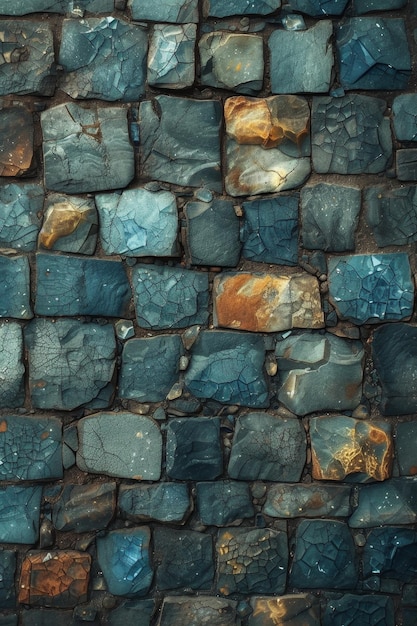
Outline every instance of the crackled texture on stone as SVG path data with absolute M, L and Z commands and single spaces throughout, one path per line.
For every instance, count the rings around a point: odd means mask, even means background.
M 109 16 L 104 18 L 90 18 L 85 20 L 69 19 L 63 21 L 62 32 L 62 40 L 59 53 L 59 63 L 63 68 L 65 73 L 59 87 L 73 98 L 95 98 L 111 101 L 134 101 L 143 97 L 145 90 L 146 68 L 146 58 L 148 42 L 146 30 L 142 28 Z
M 173 267 L 154 265 L 140 265 L 133 269 L 132 276 L 135 304 L 138 324 L 143 328 L 163 329 L 168 328 L 183 328 L 193 324 L 206 324 L 208 319 L 209 282 L 207 273 L 190 271 L 181 267 Z
M 94 483 L 85 485 L 69 484 L 65 485 L 62 490 L 58 499 L 53 507 L 52 518 L 54 526 L 57 530 L 68 532 L 69 531 L 79 533 L 100 530 L 104 529 L 112 519 L 116 505 L 116 485 L 113 481 L 103 483 Z
M 0 324 L 0 408 L 14 408 L 23 405 L 25 396 L 24 387 L 24 377 L 25 369 L 22 361 L 23 353 L 23 341 L 22 328 L 16 323 L 8 322 Z
M 179 361 L 182 354 L 182 343 L 179 335 L 160 335 L 150 338 L 132 339 L 126 342 L 123 349 L 121 369 L 119 383 L 119 394 L 121 398 L 128 398 L 143 402 L 157 402 L 164 401 L 172 386 L 179 380 Z
M 51 552 L 41 551 L 34 551 L 28 554 L 23 562 L 20 580 L 19 602 L 33 606 L 45 606 L 65 608 L 74 607 L 78 604 L 86 601 L 88 588 L 91 562 L 91 557 L 88 553 L 71 550 L 56 550 Z
M 70 410 L 87 403 L 95 408 L 102 408 L 108 405 L 114 389 L 113 377 L 115 364 L 115 353 L 116 345 L 113 327 L 109 325 L 101 325 L 66 319 L 53 321 L 42 319 L 35 319 L 25 329 L 26 346 L 29 353 L 29 387 L 33 405 L 38 408 Z
M 263 407 L 268 406 L 268 390 L 263 371 L 263 365 L 265 357 L 265 350 L 263 341 L 260 336 L 228 331 L 202 331 L 197 339 L 192 348 L 191 362 L 185 374 L 185 382 L 189 391 L 198 398 L 211 398 L 225 404 L 236 404 L 251 407 Z
M 313 168 L 317 173 L 356 174 L 374 174 L 382 172 L 390 165 L 392 153 L 392 142 L 389 119 L 383 115 L 386 108 L 386 102 L 382 99 L 356 94 L 338 98 L 324 97 L 313 97 L 312 116 L 312 150 Z
M 101 107 L 93 104 L 87 109 L 72 102 L 55 106 L 43 112 L 41 118 L 43 137 L 44 174 L 46 188 L 56 191 L 70 193 L 81 193 L 126 187 L 134 176 L 134 159 L 133 150 L 129 139 L 126 109 L 117 107 Z
M 321 328 L 324 324 L 318 281 L 315 277 L 306 273 L 289 275 L 257 274 L 241 272 L 230 274 L 220 274 L 214 280 L 213 287 L 214 309 L 214 322 L 216 326 L 259 332 L 273 332 L 281 330 L 296 328 Z
M 1 278 L 0 287 L 0 317 L 11 317 L 21 319 L 29 319 L 33 317 L 30 304 L 30 270 L 28 257 L 23 255 L 10 257 L 6 256 L 0 256 L 0 274 Z
M 151 618 L 155 608 L 153 600 L 127 600 L 123 602 L 115 609 L 108 614 L 108 622 L 109 626 L 134 626 L 139 624 L 142 626 L 150 626 L 151 622 Z
M 296 32 L 276 29 L 269 38 L 269 45 L 271 61 L 271 93 L 296 93 L 307 92 L 320 93 L 329 91 L 332 69 L 334 60 L 330 40 L 333 33 L 332 22 L 324 19 L 305 31 Z
M 267 528 L 263 529 L 243 528 L 237 529 L 229 528 L 219 532 L 216 547 L 218 562 L 218 574 L 217 587 L 220 593 L 224 595 L 239 593 L 246 595 L 256 593 L 283 593 L 285 589 L 288 563 L 288 549 L 286 533 Z
M 293 11 L 298 11 L 313 17 L 321 17 L 324 15 L 337 16 L 342 15 L 349 0 L 290 0 L 289 5 Z
M 245 258 L 251 261 L 279 264 L 292 266 L 297 265 L 298 253 L 298 196 L 283 196 L 249 201 L 243 203 L 243 220 L 240 235 L 243 246 L 242 253 Z
M 223 460 L 220 439 L 220 421 L 217 417 L 211 419 L 194 417 L 192 418 L 181 418 L 172 420 L 168 423 L 167 432 L 166 455 L 166 469 L 168 476 L 177 480 L 213 480 L 221 474 L 223 469 Z
M 394 132 L 396 137 L 399 141 L 417 141 L 417 94 L 403 94 L 398 96 L 394 99 L 392 107 Z
M 33 251 L 36 247 L 36 243 L 41 221 L 39 215 L 42 209 L 44 197 L 43 186 L 31 183 L 21 184 L 10 183 L 3 185 L 0 189 L 0 248 L 10 248 L 25 252 Z
M 417 181 L 417 149 L 401 149 L 397 150 L 396 157 L 396 166 L 397 176 L 398 180 L 403 181 Z
M 16 570 L 16 552 L 8 550 L 1 550 L 0 555 L 0 607 L 3 609 L 10 608 L 14 608 L 16 599 L 14 578 Z
M 264 74 L 263 41 L 258 35 L 223 32 L 219 31 L 203 35 L 199 42 L 199 48 L 201 67 L 201 83 L 213 87 L 232 90 L 238 93 L 255 94 L 262 89 Z
M 297 420 L 283 419 L 271 414 L 261 413 L 250 413 L 237 418 L 228 469 L 228 473 L 230 477 L 238 480 L 299 481 L 305 462 L 306 439 L 304 430 L 301 423 Z
M 278 597 L 252 597 L 250 603 L 253 611 L 249 618 L 248 626 L 267 626 L 271 624 L 278 626 L 306 626 L 320 626 L 320 606 L 318 601 L 314 596 L 307 594 L 296 593 L 289 595 L 285 595 Z
M 156 3 L 152 0 L 129 0 L 128 5 L 131 10 L 133 20 L 145 20 L 161 22 L 178 23 L 198 23 L 198 0 L 167 0 L 162 3 Z
M 330 599 L 323 614 L 322 626 L 394 626 L 395 622 L 394 617 L 394 607 L 392 599 L 386 596 L 345 594 L 340 599 Z
M 208 265 L 226 267 L 236 266 L 239 260 L 241 246 L 239 240 L 239 220 L 235 212 L 232 202 L 228 200 L 216 199 L 209 203 L 203 202 L 190 202 L 185 206 L 187 255 L 192 265 Z
M 144 176 L 157 180 L 193 187 L 206 186 L 214 191 L 221 192 L 222 188 L 220 165 L 220 147 L 221 107 L 220 102 L 212 100 L 203 101 L 160 95 L 152 101 L 145 101 L 140 104 L 142 159 L 142 171 Z
M 305 186 L 300 193 L 301 203 L 301 214 L 302 222 L 301 235 L 304 248 L 338 252 L 355 249 L 355 234 L 358 224 L 361 201 L 361 192 L 359 187 L 353 186 L 324 183 L 319 183 L 314 185 Z
M 0 105 L 0 176 L 9 177 L 17 177 L 30 175 L 34 151 L 34 128 L 33 117 L 27 108 L 20 106 L 16 106 L 4 107 Z
M 392 469 L 393 453 L 393 443 L 391 435 L 391 426 L 388 422 L 359 420 L 345 416 L 321 416 L 310 419 L 310 431 L 312 454 L 312 474 L 315 479 L 344 481 L 351 479 L 358 482 L 364 482 L 368 480 L 383 481 L 390 477 Z
M 207 525 L 224 526 L 231 524 L 239 523 L 242 519 L 252 518 L 254 514 L 254 509 L 248 484 L 243 482 L 225 481 L 218 481 L 216 482 L 200 482 L 196 484 L 197 498 L 197 511 L 202 523 Z
M 205 622 L 211 626 L 236 626 L 236 602 L 217 597 L 204 596 L 191 598 L 186 596 L 166 596 L 162 605 L 159 626 L 183 626 L 185 621 L 188 626 L 200 626 Z
M 417 544 L 417 532 L 411 529 L 391 527 L 392 528 L 377 528 L 370 531 L 363 553 L 363 575 L 365 579 L 372 577 L 385 578 L 397 580 L 408 583 L 417 581 L 417 558 L 416 554 Z
M 321 588 L 340 589 L 351 589 L 356 587 L 358 576 L 358 570 L 353 539 L 348 528 L 344 522 L 325 520 L 305 520 L 300 522 L 296 532 L 294 559 L 290 575 L 290 585 L 299 588 L 317 589 Z
M 371 228 L 378 246 L 383 247 L 393 245 L 405 245 L 417 241 L 417 188 L 414 184 L 391 189 L 382 186 L 372 187 L 366 190 L 365 197 L 367 208 L 366 219 Z
M 124 190 L 121 194 L 99 194 L 95 197 L 100 219 L 100 237 L 104 252 L 109 255 L 114 254 L 120 254 L 128 256 L 173 256 L 178 251 L 176 242 L 178 226 L 177 206 L 174 194 L 167 191 L 153 192 L 143 188 Z
M 393 325 L 385 325 L 379 328 L 374 332 L 372 345 L 374 362 L 382 389 L 382 398 L 381 407 L 385 415 L 405 414 L 414 413 L 417 409 L 417 383 L 415 375 L 417 364 L 417 327 L 400 323 Z
M 176 530 L 167 528 L 157 527 L 153 532 L 154 548 L 154 560 L 156 567 L 156 587 L 161 590 L 186 588 L 195 590 L 208 589 L 212 586 L 214 573 L 213 549 L 211 536 L 202 533 L 186 530 Z
M 94 201 L 89 199 L 75 196 L 67 196 L 56 194 L 50 194 L 47 199 L 42 227 L 39 234 L 38 244 L 41 249 L 93 255 L 96 248 L 98 225 L 98 217 Z
M 0 480 L 32 480 L 58 479 L 63 477 L 62 454 L 62 430 L 61 421 L 53 417 L 27 417 L 15 415 L 3 417 L 0 422 L 0 456 L 1 460 L 0 469 Z
M 40 508 L 42 495 L 42 487 L 24 487 L 16 485 L 17 486 L 10 486 L 0 489 L 0 543 L 34 544 L 38 541 L 39 533 Z
M 235 15 L 269 15 L 281 7 L 281 0 L 233 0 L 226 2 L 223 0 L 204 0 L 203 5 L 205 14 L 210 17 L 225 17 Z
M 277 343 L 276 352 L 280 374 L 280 387 L 278 395 L 279 399 L 285 406 L 298 415 L 304 415 L 313 411 L 355 409 L 361 401 L 364 351 L 361 342 L 348 340 L 334 336 L 328 333 L 323 335 L 310 333 L 297 334 Z
M 359 503 L 353 514 L 349 520 L 349 525 L 353 528 L 363 528 L 391 524 L 414 524 L 417 520 L 417 481 L 412 478 L 394 478 L 379 484 L 368 485 L 361 487 L 359 491 Z
M 397 425 L 395 442 L 396 458 L 399 467 L 400 475 L 417 475 L 417 423 L 413 421 L 411 422 L 402 422 Z
M 114 0 L 29 0 L 14 0 L 12 4 L 7 0 L 0 0 L 0 15 L 7 15 L 20 16 L 33 13 L 39 13 L 43 12 L 65 14 L 71 11 L 77 12 L 86 10 L 96 13 L 103 13 L 112 11 L 114 8 Z
M 104 536 L 97 538 L 97 557 L 110 593 L 127 597 L 132 597 L 145 595 L 149 589 L 153 578 L 153 570 L 150 561 L 149 546 L 151 535 L 150 529 L 145 526 L 135 528 L 111 531 Z
M 153 520 L 180 524 L 184 522 L 186 517 L 190 510 L 191 503 L 187 484 L 181 483 L 161 483 L 157 485 L 130 486 L 128 485 L 121 485 L 119 491 L 118 506 L 123 517 L 135 522 L 139 522 Z
M 302 184 L 310 173 L 310 141 L 309 128 L 310 112 L 307 102 L 304 98 L 291 95 L 257 99 L 243 96 L 232 97 L 226 100 L 224 110 L 227 137 L 226 146 L 227 151 L 225 184 L 227 193 L 234 196 L 268 193 L 272 193 L 294 188 Z
M 159 88 L 176 89 L 182 89 L 192 86 L 195 76 L 195 54 L 196 24 L 173 25 L 155 24 L 149 47 L 147 79 L 148 84 Z
M 264 514 L 275 518 L 291 518 L 302 517 L 313 518 L 322 516 L 339 517 L 347 517 L 351 511 L 350 501 L 351 487 L 344 485 L 322 485 L 315 483 L 310 485 L 302 484 L 278 484 L 269 486 L 265 503 L 262 510 Z
M 162 441 L 160 431 L 156 423 L 148 417 L 126 412 L 103 412 L 84 418 L 78 421 L 79 447 L 77 453 L 77 465 L 83 471 L 139 480 L 159 480 L 161 469 Z

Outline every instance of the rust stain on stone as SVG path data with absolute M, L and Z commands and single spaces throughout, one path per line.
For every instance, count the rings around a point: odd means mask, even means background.
M 39 235 L 39 242 L 41 246 L 50 250 L 59 238 L 72 234 L 76 230 L 79 225 L 85 218 L 85 212 L 81 211 L 69 203 L 62 202 L 56 204 L 49 209 Z
M 0 432 L 7 432 L 8 428 L 7 422 L 4 419 L 0 424 Z

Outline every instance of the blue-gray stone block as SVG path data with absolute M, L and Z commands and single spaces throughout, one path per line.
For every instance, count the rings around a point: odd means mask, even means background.
M 95 98 L 110 101 L 134 101 L 143 97 L 145 90 L 146 68 L 146 59 L 148 43 L 148 37 L 145 29 L 109 16 L 104 18 L 90 18 L 85 20 L 69 19 L 63 21 L 61 44 L 59 54 L 59 63 L 65 71 L 59 87 L 70 96 L 77 99 Z
M 152 101 L 145 101 L 140 104 L 140 120 L 142 155 L 142 174 L 152 179 L 186 186 L 197 187 L 205 186 L 215 191 L 222 192 L 222 180 L 220 168 L 220 131 L 222 119 L 222 108 L 219 101 L 209 100 L 196 100 L 160 95 Z
M 208 320 L 209 286 L 208 273 L 198 272 L 176 267 L 153 265 L 140 265 L 133 268 L 132 277 L 135 305 L 138 324 L 143 328 L 161 329 L 172 328 L 183 328 L 193 324 L 206 324 Z
M 24 383 L 24 379 L 25 369 L 23 363 L 23 337 L 22 328 L 16 323 L 10 322 L 0 323 L 0 369 L 1 375 L 0 398 L 0 408 L 13 408 L 22 406 L 25 398 Z
M 411 316 L 414 304 L 414 287 L 408 255 L 404 253 L 395 254 L 376 254 L 345 256 L 329 259 L 329 286 L 330 298 L 340 317 L 356 324 L 377 323 L 384 321 L 397 321 Z
M 248 260 L 260 262 L 296 266 L 298 257 L 298 196 L 284 196 L 243 202 L 244 213 L 240 236 L 243 243 L 242 255 Z
M 80 533 L 85 532 L 94 532 L 105 529 L 113 517 L 116 505 L 116 482 L 106 482 L 104 483 L 94 483 L 85 485 L 67 484 L 63 487 L 58 500 L 54 503 L 52 511 L 52 519 L 54 527 L 59 531 Z
M 387 596 L 346 594 L 337 599 L 330 599 L 323 614 L 322 626 L 394 626 L 395 622 L 394 615 L 394 606 L 392 598 Z
M 14 608 L 16 599 L 14 577 L 16 570 L 16 552 L 8 550 L 0 550 L 0 605 L 1 609 Z
M 14 415 L 1 418 L 0 426 L 0 457 L 2 461 L 0 468 L 0 480 L 11 480 L 9 481 L 59 479 L 63 477 L 62 451 L 62 428 L 61 421 L 53 417 L 27 417 Z
M 198 515 L 204 525 L 225 526 L 238 522 L 239 520 L 252 518 L 255 512 L 248 483 L 233 481 L 218 481 L 216 482 L 198 482 L 196 486 L 197 496 L 197 507 Z
M 289 5 L 291 9 L 308 15 L 314 17 L 321 17 L 324 15 L 337 16 L 342 15 L 348 3 L 348 0 L 289 0 Z
M 159 88 L 176 89 L 183 89 L 193 85 L 195 77 L 195 54 L 196 24 L 173 25 L 155 24 L 149 47 L 147 80 L 148 84 Z
M 104 252 L 108 254 L 120 254 L 128 256 L 173 256 L 177 254 L 177 241 L 178 219 L 175 195 L 167 191 L 152 191 L 142 188 L 124 190 L 121 194 L 99 194 L 95 197 L 100 219 L 100 237 Z
M 128 185 L 134 176 L 134 152 L 129 137 L 126 109 L 115 107 L 102 107 L 95 105 L 84 108 L 72 102 L 51 107 L 41 114 L 41 120 L 43 136 L 43 145 L 45 186 L 51 190 L 69 193 L 81 193 L 122 188 Z
M 155 608 L 155 604 L 154 600 L 127 600 L 121 604 L 114 610 L 109 613 L 107 618 L 109 626 L 139 626 L 150 626 L 151 622 L 151 618 Z
M 403 7 L 407 4 L 407 0 L 353 0 L 353 9 L 355 13 L 359 15 L 364 14 L 371 12 L 378 11 L 387 11 L 399 9 Z
M 46 203 L 43 222 L 39 235 L 38 243 L 40 248 L 56 251 L 93 255 L 96 250 L 98 226 L 98 216 L 94 200 L 86 198 L 56 194 L 49 194 Z
M 198 14 L 198 0 L 166 0 L 162 2 L 155 3 L 154 0 L 129 0 L 128 4 L 131 10 L 133 20 L 146 20 L 158 22 L 181 23 L 197 23 L 199 19 Z
M 313 167 L 317 173 L 358 174 L 367 173 L 374 174 L 382 172 L 390 165 L 392 154 L 392 140 L 389 119 L 384 114 L 386 107 L 386 102 L 382 99 L 356 94 L 338 98 L 324 97 L 313 97 L 312 116 L 312 153 Z
M 367 207 L 366 218 L 368 223 L 371 228 L 378 246 L 383 247 L 393 245 L 405 245 L 417 241 L 417 186 L 412 185 L 391 189 L 380 186 L 368 188 L 365 193 L 365 198 Z
M 10 486 L 0 489 L 0 543 L 34 544 L 38 541 L 39 533 L 40 505 L 41 505 L 42 487 L 25 487 L 24 486 Z
M 281 7 L 281 0 L 230 0 L 226 2 L 223 0 L 206 0 L 204 7 L 205 13 L 210 17 L 225 17 L 235 15 L 269 15 Z
M 264 377 L 263 368 L 265 356 L 265 350 L 262 338 L 258 335 L 227 331 L 202 331 L 192 348 L 191 363 L 185 375 L 185 382 L 189 391 L 198 398 L 214 399 L 225 404 L 236 404 L 251 407 L 263 408 L 269 405 L 267 382 Z
M 114 0 L 21 0 L 14 0 L 12 4 L 7 0 L 0 0 L 0 15 L 5 15 L 20 16 L 33 13 L 40 13 L 45 12 L 63 14 L 68 13 L 71 11 L 77 12 L 86 10 L 96 13 L 102 13 L 111 12 L 114 8 Z
M 96 541 L 97 547 L 97 557 L 110 593 L 127 597 L 134 597 L 146 595 L 152 582 L 153 570 L 150 562 L 149 547 L 151 534 L 149 528 L 145 526 L 135 528 L 111 531 L 102 537 L 98 537 Z
M 12 183 L 1 186 L 0 190 L 0 205 L 1 209 L 0 220 L 0 248 L 12 248 L 24 252 L 32 251 L 36 249 L 36 243 L 41 222 L 39 215 L 42 210 L 44 198 L 44 191 L 42 185 L 30 183 L 17 184 Z
M 27 256 L 0 256 L 0 274 L 1 278 L 0 287 L 0 317 L 9 317 L 21 319 L 29 319 L 33 317 L 30 302 L 30 269 Z
M 267 492 L 265 504 L 262 509 L 263 514 L 276 518 L 291 518 L 304 517 L 311 518 L 324 516 L 339 517 L 347 517 L 351 512 L 350 498 L 351 494 L 351 487 L 347 485 L 320 485 L 316 482 L 309 484 L 278 484 L 270 485 Z
M 25 341 L 29 354 L 29 387 L 33 405 L 41 409 L 53 409 L 70 410 L 85 404 L 98 408 L 107 407 L 114 391 L 114 376 L 116 344 L 113 327 L 109 324 L 102 325 L 67 319 L 57 320 L 35 319 L 25 328 Z
M 381 578 L 385 578 L 397 580 L 408 583 L 417 582 L 417 533 L 414 529 L 389 527 L 387 528 L 377 528 L 370 531 L 363 553 L 363 575 L 365 579 L 376 575 Z
M 406 36 L 405 23 L 402 18 L 391 19 L 378 18 L 349 18 L 336 29 L 336 44 L 341 84 L 346 89 L 390 90 L 394 89 L 399 90 L 407 87 L 411 73 L 411 59 Z
M 214 480 L 223 472 L 223 457 L 220 439 L 220 418 L 190 417 L 169 420 L 167 431 L 166 456 L 166 470 L 169 477 L 178 480 Z
M 38 315 L 53 316 L 94 315 L 113 317 L 125 316 L 128 312 L 132 294 L 126 272 L 122 262 L 102 259 L 38 253 L 36 259 L 37 265 L 35 311 Z
M 358 505 L 348 521 L 350 528 L 366 528 L 387 525 L 415 524 L 417 520 L 417 479 L 403 477 L 401 478 L 393 478 L 382 483 L 372 484 L 360 487 Z
M 129 485 L 121 485 L 119 490 L 118 507 L 123 518 L 136 522 L 155 520 L 156 521 L 181 524 L 185 519 L 191 508 L 191 502 L 187 483 L 160 483 L 156 485 L 131 486 Z
M 397 176 L 398 180 L 403 181 L 417 181 L 417 149 L 410 148 L 408 149 L 401 149 L 397 150 L 396 157 L 396 168 Z
M 400 475 L 415 475 L 417 471 L 416 444 L 417 442 L 417 421 L 412 421 L 410 422 L 402 422 L 397 425 L 395 441 L 396 459 L 398 466 Z
M 160 335 L 150 338 L 132 339 L 126 342 L 123 349 L 121 370 L 119 382 L 119 396 L 123 398 L 132 399 L 142 402 L 157 402 L 165 400 L 167 395 L 174 384 L 179 380 L 179 361 L 183 351 L 180 335 Z
M 417 141 L 417 94 L 410 93 L 412 94 L 403 94 L 398 96 L 394 99 L 392 107 L 394 131 L 396 138 L 400 141 Z

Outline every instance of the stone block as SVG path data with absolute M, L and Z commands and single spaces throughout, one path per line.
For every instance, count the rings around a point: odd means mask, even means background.
M 33 173 L 32 168 L 34 153 L 34 123 L 32 114 L 25 106 L 17 105 L 7 106 L 0 102 L 0 176 L 7 177 L 15 177 L 28 176 Z
M 42 487 L 34 486 L 28 486 L 12 485 L 0 489 L 0 543 L 33 544 L 37 543 L 39 536 L 39 530 L 40 510 L 42 494 Z
M 185 619 L 188 626 L 201 626 L 201 620 L 204 620 L 212 626 L 236 626 L 236 602 L 217 597 L 205 596 L 191 598 L 187 596 L 166 596 L 162 605 L 160 619 L 157 626 L 183 626 Z
M 183 89 L 193 85 L 195 77 L 195 59 L 196 25 L 192 24 L 175 25 L 155 24 L 149 47 L 147 78 L 148 84 L 159 88 L 174 89 Z
M 199 482 L 196 484 L 197 500 L 197 510 L 200 519 L 204 525 L 224 526 L 240 523 L 242 519 L 252 518 L 254 515 L 254 509 L 250 492 L 249 485 L 243 482 L 231 481 L 218 481 L 216 482 Z
M 313 595 L 305 593 L 297 593 L 289 595 L 282 595 L 279 597 L 268 597 L 256 596 L 252 597 L 250 601 L 253 611 L 249 618 L 248 626 L 266 626 L 278 618 L 282 624 L 287 623 L 292 626 L 320 626 L 320 606 L 318 601 Z
M 126 600 L 120 604 L 117 608 L 109 612 L 108 617 L 108 622 L 109 626 L 135 626 L 135 624 L 139 624 L 142 626 L 150 626 L 152 615 L 155 608 L 154 600 Z
M 39 235 L 39 247 L 48 250 L 93 255 L 95 251 L 97 242 L 98 220 L 97 211 L 93 200 L 85 198 L 55 194 L 50 194 L 47 199 L 43 222 Z
M 188 418 L 170 419 L 167 429 L 166 458 L 166 470 L 169 477 L 178 480 L 214 480 L 223 472 L 223 458 L 220 440 L 220 420 L 216 418 L 209 419 L 204 417 L 200 418 L 196 417 Z
M 28 183 L 21 183 L 19 184 L 12 183 L 3 185 L 0 189 L 0 204 L 2 208 L 2 213 L 0 216 L 0 248 L 13 249 L 23 252 L 29 252 L 35 250 L 39 230 L 41 222 L 39 215 L 42 210 L 44 198 L 44 191 L 42 186 L 38 184 Z
M 416 556 L 417 540 L 417 532 L 410 528 L 391 527 L 387 528 L 377 528 L 373 529 L 369 532 L 363 552 L 363 575 L 365 579 L 377 577 L 381 579 L 400 580 L 398 581 L 409 583 L 417 581 L 417 560 Z
M 14 0 L 13 5 L 7 0 L 0 0 L 0 15 L 5 15 L 20 16 L 35 13 L 40 13 L 44 12 L 51 13 L 65 14 L 73 11 L 75 15 L 83 14 L 85 10 L 96 13 L 102 13 L 111 12 L 114 8 L 114 0 Z
M 204 11 L 207 16 L 220 18 L 235 15 L 269 15 L 281 7 L 281 0 L 257 0 L 253 1 L 245 0 L 230 0 L 226 3 L 222 0 L 204 0 L 203 7 Z
M 142 485 L 138 486 L 120 485 L 118 504 L 122 517 L 135 522 L 150 521 L 155 521 L 182 524 L 185 520 L 189 513 L 191 508 L 191 502 L 187 483 L 160 483 L 156 485 Z
M 360 487 L 358 505 L 349 520 L 349 526 L 353 528 L 365 528 L 385 525 L 414 524 L 417 519 L 417 480 L 410 478 L 393 478 L 382 483 L 373 484 Z
M 417 187 L 413 185 L 404 185 L 398 188 L 392 189 L 381 186 L 368 188 L 365 193 L 366 207 L 367 205 L 366 219 L 371 228 L 378 246 L 383 247 L 393 245 L 405 245 L 417 241 Z
M 16 552 L 9 550 L 1 550 L 0 555 L 0 605 L 1 609 L 9 609 L 15 607 L 16 598 L 15 587 L 16 559 Z
M 396 157 L 396 166 L 397 176 L 398 180 L 403 181 L 417 181 L 417 149 L 410 148 L 408 149 L 401 149 L 397 150 Z
M 289 5 L 292 10 L 306 14 L 313 17 L 322 17 L 323 15 L 336 16 L 342 15 L 348 3 L 348 0 L 290 0 Z
M 156 3 L 152 0 L 129 0 L 128 5 L 130 7 L 133 20 L 146 20 L 157 22 L 180 23 L 197 23 L 199 19 L 198 16 L 198 0 L 167 0 L 166 2 Z
M 63 487 L 58 499 L 53 505 L 52 514 L 53 525 L 58 531 L 79 533 L 92 532 L 105 529 L 113 517 L 116 506 L 116 482 L 102 482 L 83 485 L 67 484 Z
M 23 362 L 23 336 L 22 329 L 17 323 L 11 322 L 0 323 L 0 369 L 1 375 L 0 398 L 0 408 L 15 408 L 23 405 L 25 397 L 25 387 L 24 380 L 25 368 Z
M 374 0 L 354 0 L 353 4 L 353 8 L 356 14 L 360 15 L 375 11 L 388 11 L 393 10 L 400 9 L 406 5 L 407 0 L 378 0 L 377 4 Z
M 411 94 L 401 94 L 394 99 L 392 107 L 394 131 L 396 138 L 400 141 L 417 141 L 417 94 Z
M 317 483 L 310 484 L 275 484 L 268 487 L 266 498 L 262 511 L 265 515 L 276 518 L 295 518 L 299 517 L 312 518 L 324 516 L 339 517 L 347 517 L 351 512 L 350 498 L 351 492 L 351 487 L 346 485 L 321 485 Z
M 380 596 L 373 594 L 365 595 L 345 594 L 339 598 L 330 599 L 323 614 L 323 626 L 335 626 L 335 624 L 346 624 L 346 626 L 352 626 L 359 624 L 366 626 L 394 626 L 395 622 L 394 617 L 394 606 L 392 598 L 385 596 Z
M 0 274 L 2 278 L 0 285 L 0 317 L 10 317 L 20 319 L 29 319 L 33 317 L 30 301 L 30 269 L 27 255 L 20 255 L 18 256 L 0 256 Z
M 409 476 L 417 474 L 417 422 L 413 421 L 409 422 L 401 422 L 397 424 L 395 442 L 396 460 L 398 464 L 400 475 Z

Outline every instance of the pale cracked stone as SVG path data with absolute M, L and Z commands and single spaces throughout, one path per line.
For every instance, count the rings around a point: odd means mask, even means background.
M 268 274 L 241 273 L 219 274 L 214 280 L 214 322 L 216 326 L 259 332 L 273 332 L 295 328 L 322 328 L 324 324 L 324 318 L 322 309 L 318 282 L 316 278 L 306 273 L 284 276 Z

